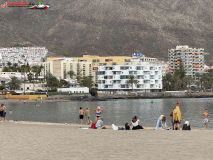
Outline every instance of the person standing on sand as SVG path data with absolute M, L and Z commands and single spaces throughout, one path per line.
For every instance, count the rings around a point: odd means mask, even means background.
M 3 105 L 3 115 L 2 113 L 3 122 L 5 122 L 6 118 L 6 107 L 7 106 Z
M 4 104 L 1 104 L 0 109 L 0 116 L 2 120 L 3 112 L 3 108 Z
M 205 111 L 201 116 L 202 119 L 204 124 L 206 125 L 206 130 L 208 127 L 208 118 L 209 120 L 208 114 L 208 110 L 206 108 Z
M 90 124 L 90 111 L 87 107 L 86 109 L 86 113 L 85 114 L 87 122 L 87 124 Z
M 95 108 L 93 111 L 96 115 L 95 119 L 95 123 L 96 125 L 97 121 L 101 119 L 101 114 L 103 113 L 103 109 L 99 108 L 101 107 L 99 105 L 96 110 Z
M 80 107 L 79 114 L 79 118 L 81 121 L 81 125 L 83 125 L 84 110 L 83 111 L 82 107 Z
M 175 131 L 177 126 L 179 131 L 180 130 L 181 116 L 181 112 L 179 106 L 175 106 L 177 107 L 173 110 L 173 117 L 174 129 Z

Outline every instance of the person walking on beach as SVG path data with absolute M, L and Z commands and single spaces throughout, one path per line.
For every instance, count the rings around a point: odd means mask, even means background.
M 206 125 L 206 130 L 208 127 L 208 118 L 209 120 L 208 114 L 208 110 L 206 108 L 205 111 L 201 116 L 201 117 L 203 121 L 204 125 Z
M 79 118 L 81 121 L 81 125 L 83 125 L 84 110 L 83 111 L 82 107 L 80 107 L 79 114 Z
M 92 123 L 90 121 L 90 111 L 87 107 L 86 109 L 86 111 L 85 116 L 87 121 L 87 125 L 88 124 Z
M 181 116 L 181 112 L 179 106 L 175 106 L 177 107 L 173 110 L 173 117 L 174 129 L 175 131 L 177 126 L 179 131 L 180 130 Z
M 95 108 L 93 111 L 95 114 L 96 115 L 95 119 L 95 123 L 96 125 L 97 121 L 101 119 L 101 114 L 103 113 L 103 109 L 99 108 L 101 107 L 99 105 L 96 110 Z

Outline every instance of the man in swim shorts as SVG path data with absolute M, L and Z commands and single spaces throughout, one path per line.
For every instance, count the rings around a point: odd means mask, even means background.
M 83 125 L 84 110 L 83 111 L 82 107 L 80 107 L 79 114 L 79 118 L 81 121 L 81 125 Z
M 208 114 L 208 110 L 206 108 L 205 111 L 201 116 L 202 119 L 204 124 L 206 125 L 206 130 L 208 127 L 208 118 L 209 120 Z
M 87 124 L 90 124 L 90 111 L 87 107 L 86 109 L 86 113 L 85 114 L 87 122 Z

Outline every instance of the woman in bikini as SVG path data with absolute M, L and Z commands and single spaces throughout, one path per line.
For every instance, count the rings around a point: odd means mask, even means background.
M 98 105 L 97 109 L 94 109 L 93 111 L 95 114 L 96 115 L 95 120 L 95 125 L 97 121 L 101 119 L 101 114 L 103 113 L 103 109 L 101 109 Z

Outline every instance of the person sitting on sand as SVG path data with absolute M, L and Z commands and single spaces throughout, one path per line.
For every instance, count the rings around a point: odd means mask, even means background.
M 128 126 L 132 125 L 133 126 L 132 130 L 143 129 L 143 127 L 137 123 L 141 122 L 140 121 L 137 116 L 135 116 L 131 119 L 133 120 L 128 124 Z
M 166 117 L 163 115 L 161 115 L 158 119 L 157 124 L 155 130 L 159 130 L 159 126 L 160 127 L 164 130 L 168 130 L 166 129 L 168 128 L 166 122 Z
M 96 110 L 95 108 L 93 111 L 95 114 L 96 115 L 95 119 L 95 123 L 96 125 L 97 121 L 101 119 L 101 114 L 103 113 L 103 109 L 99 108 L 101 107 L 99 105 Z
M 106 128 L 103 124 L 104 119 L 102 117 L 101 120 L 98 120 L 95 126 L 97 130 L 98 129 L 106 129 Z
M 175 106 L 177 107 L 173 110 L 173 117 L 174 129 L 175 131 L 177 126 L 179 131 L 180 130 L 181 116 L 181 112 L 179 106 Z
M 188 121 L 185 121 L 184 126 L 183 124 L 182 130 L 191 130 L 191 128 Z

